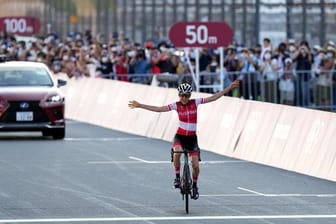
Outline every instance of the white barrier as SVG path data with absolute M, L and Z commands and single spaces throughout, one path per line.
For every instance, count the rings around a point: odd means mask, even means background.
M 228 156 L 264 164 L 331 180 L 336 181 L 336 150 L 335 146 L 336 114 L 332 113 L 274 104 L 245 100 L 229 97 L 223 97 L 215 102 L 199 106 L 198 128 L 199 144 L 201 148 L 217 153 Z M 148 104 L 161 106 L 178 100 L 176 89 L 169 89 L 109 80 L 91 78 L 71 81 L 63 89 L 66 94 L 66 118 L 73 119 L 113 129 L 154 138 L 171 141 L 177 128 L 178 122 L 177 114 L 173 111 L 165 113 L 157 113 L 139 109 L 128 109 L 128 101 L 133 99 Z M 209 94 L 195 93 L 192 97 L 205 97 Z

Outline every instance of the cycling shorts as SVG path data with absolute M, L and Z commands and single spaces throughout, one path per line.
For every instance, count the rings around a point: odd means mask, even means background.
M 194 156 L 198 156 L 200 150 L 198 146 L 197 136 L 196 135 L 186 136 L 178 134 L 177 133 L 174 137 L 173 143 L 173 147 L 180 146 L 184 149 L 186 149 L 194 152 L 189 153 L 189 155 Z

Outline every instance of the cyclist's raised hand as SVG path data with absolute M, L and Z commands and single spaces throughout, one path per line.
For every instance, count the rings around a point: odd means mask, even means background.
M 208 103 L 216 100 L 223 96 L 232 90 L 238 87 L 239 87 L 240 81 L 238 80 L 233 81 L 228 87 L 227 87 L 221 91 L 214 94 L 209 97 L 204 98 L 204 103 Z
M 151 111 L 158 112 L 166 112 L 170 110 L 168 106 L 154 106 L 150 105 L 142 104 L 134 100 L 131 101 L 130 100 L 128 105 L 131 109 L 136 108 L 140 108 Z
M 140 107 L 140 103 L 134 100 L 130 101 L 129 101 L 128 105 L 131 109 Z
M 238 80 L 233 81 L 230 85 L 230 89 L 232 90 L 238 87 L 239 87 L 240 83 L 240 81 Z

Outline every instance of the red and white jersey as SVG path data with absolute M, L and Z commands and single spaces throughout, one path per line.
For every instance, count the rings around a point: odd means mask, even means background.
M 178 114 L 179 120 L 179 126 L 177 132 L 177 134 L 188 136 L 197 134 L 196 133 L 197 127 L 197 109 L 198 105 L 204 103 L 204 98 L 195 98 L 197 99 L 193 99 L 189 100 L 187 104 L 185 105 L 180 102 L 176 102 L 168 105 L 169 110 L 176 110 Z

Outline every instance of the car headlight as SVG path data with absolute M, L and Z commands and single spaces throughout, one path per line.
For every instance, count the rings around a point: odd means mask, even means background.
M 0 96 L 0 115 L 7 109 L 9 105 L 8 104 L 7 100 L 6 100 Z
M 48 97 L 46 101 L 48 103 L 59 103 L 63 101 L 63 97 L 60 95 L 55 95 Z

